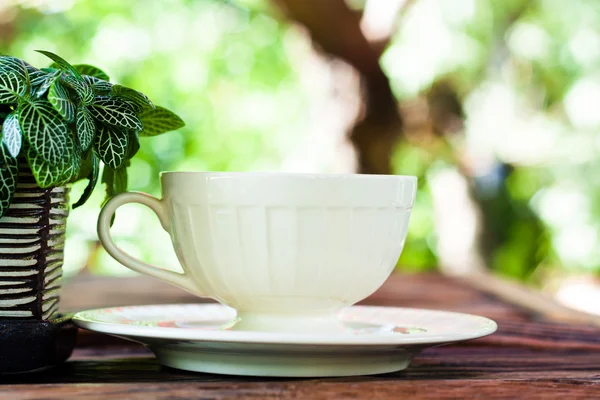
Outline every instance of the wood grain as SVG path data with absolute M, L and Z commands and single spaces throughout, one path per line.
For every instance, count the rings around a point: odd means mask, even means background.
M 552 297 L 534 291 L 520 283 L 494 276 L 488 273 L 472 273 L 467 276 L 460 277 L 468 284 L 485 292 L 493 294 L 499 299 L 533 311 L 543 315 L 545 318 L 561 322 L 577 324 L 590 324 L 600 327 L 600 316 L 587 313 L 569 308 L 558 303 Z
M 408 370 L 392 374 L 368 377 L 317 379 L 274 379 L 237 377 L 192 373 L 161 367 L 143 346 L 117 338 L 81 331 L 77 348 L 70 362 L 59 368 L 35 376 L 7 377 L 0 381 L 0 399 L 15 399 L 198 399 L 290 399 L 294 398 L 323 399 L 365 398 L 456 399 L 476 398 L 495 399 L 523 398 L 534 399 L 600 399 L 600 329 L 594 325 L 557 323 L 527 309 L 500 300 L 461 281 L 434 275 L 395 275 L 376 293 L 363 304 L 430 308 L 474 313 L 495 319 L 499 324 L 499 332 L 486 338 L 425 350 Z M 152 303 L 197 302 L 196 298 L 165 284 L 145 278 L 127 278 L 123 279 L 80 277 L 67 285 L 62 306 L 71 310 L 108 305 Z

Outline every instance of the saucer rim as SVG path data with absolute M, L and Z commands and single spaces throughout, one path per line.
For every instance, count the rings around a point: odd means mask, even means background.
M 393 309 L 406 312 L 419 312 L 433 315 L 443 315 L 480 322 L 476 330 L 455 333 L 432 335 L 423 334 L 403 335 L 393 335 L 382 333 L 376 333 L 358 336 L 326 333 L 288 333 L 220 330 L 192 330 L 170 327 L 160 327 L 137 325 L 100 321 L 85 317 L 84 313 L 95 313 L 118 308 L 122 309 L 146 307 L 168 307 L 179 306 L 214 307 L 231 308 L 217 303 L 185 303 L 183 304 L 155 304 L 105 307 L 79 311 L 73 315 L 72 319 L 74 324 L 80 328 L 110 335 L 146 339 L 204 342 L 259 344 L 277 344 L 323 346 L 368 346 L 395 345 L 427 345 L 477 339 L 490 335 L 497 331 L 498 327 L 497 323 L 489 318 L 477 315 L 465 313 L 430 309 L 382 306 L 356 305 L 347 308 L 368 310 L 385 309 Z

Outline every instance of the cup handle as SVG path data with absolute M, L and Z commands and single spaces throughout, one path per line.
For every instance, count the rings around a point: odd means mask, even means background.
M 108 201 L 102 209 L 99 216 L 97 228 L 99 239 L 106 251 L 116 260 L 131 270 L 154 277 L 180 287 L 193 293 L 198 292 L 196 287 L 185 273 L 180 273 L 162 269 L 139 260 L 129 255 L 116 246 L 110 234 L 110 226 L 111 220 L 117 208 L 128 203 L 140 203 L 150 208 L 158 217 L 163 228 L 170 233 L 170 225 L 169 220 L 164 210 L 161 200 L 144 193 L 136 192 L 120 193 Z

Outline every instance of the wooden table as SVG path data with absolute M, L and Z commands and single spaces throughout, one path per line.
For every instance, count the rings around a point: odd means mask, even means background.
M 160 367 L 151 354 L 141 345 L 115 338 L 88 332 L 80 332 L 77 348 L 68 363 L 61 367 L 37 376 L 13 377 L 0 383 L 0 398 L 5 399 L 189 399 L 244 399 L 330 398 L 405 399 L 467 399 L 471 398 L 502 399 L 526 398 L 531 399 L 600 399 L 600 328 L 583 324 L 563 324 L 550 321 L 543 316 L 506 303 L 456 280 L 438 275 L 396 275 L 392 276 L 378 292 L 363 304 L 431 308 L 473 313 L 489 317 L 499 322 L 499 332 L 486 338 L 425 350 L 408 370 L 383 376 L 317 379 L 284 379 L 250 378 L 191 373 Z M 192 302 L 197 300 L 184 292 L 154 280 L 143 278 L 118 278 L 80 277 L 68 284 L 63 295 L 63 307 L 70 310 L 109 305 Z

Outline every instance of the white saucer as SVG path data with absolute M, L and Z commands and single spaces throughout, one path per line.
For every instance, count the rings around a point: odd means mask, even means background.
M 146 345 L 155 353 L 160 363 L 166 366 L 191 371 L 236 375 L 302 377 L 347 376 L 387 373 L 405 369 L 416 354 L 428 347 L 487 336 L 497 330 L 497 323 L 487 318 L 465 314 L 438 311 L 385 307 L 353 306 L 338 314 L 346 329 L 338 333 L 306 334 L 242 331 L 226 330 L 236 315 L 234 310 L 218 304 L 190 304 L 182 305 L 131 306 L 84 311 L 76 314 L 72 320 L 81 328 L 126 338 Z

